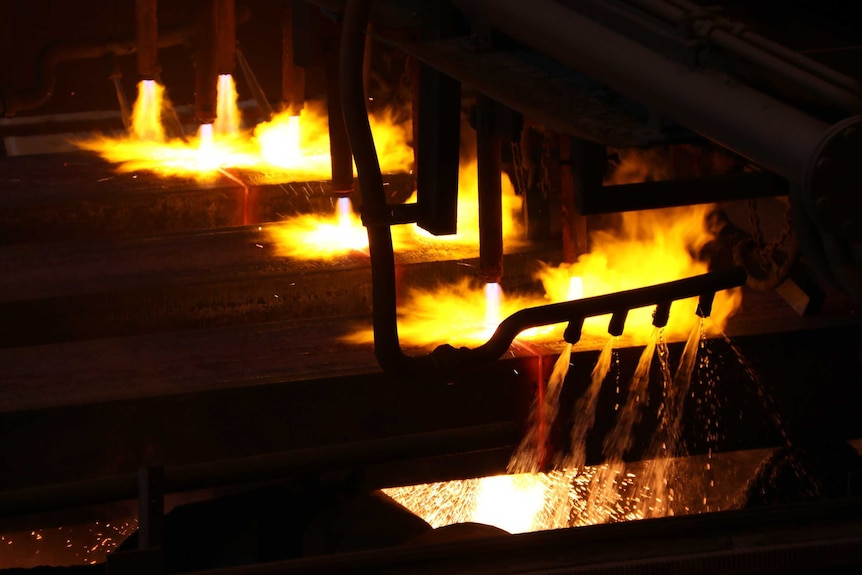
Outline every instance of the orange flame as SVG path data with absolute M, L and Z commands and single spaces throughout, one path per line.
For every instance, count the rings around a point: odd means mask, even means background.
M 591 236 L 591 251 L 579 257 L 577 262 L 554 267 L 543 264 L 538 274 L 549 300 L 553 302 L 568 300 L 571 277 L 580 278 L 584 298 L 681 279 L 708 272 L 708 264 L 693 257 L 712 238 L 705 226 L 705 219 L 711 208 L 708 204 L 683 208 L 626 213 L 622 215 L 622 225 L 619 232 L 596 231 Z M 669 322 L 664 332 L 668 338 L 684 339 L 690 332 L 697 303 L 696 298 L 673 302 Z M 741 303 L 741 289 L 723 291 L 716 294 L 711 323 L 714 327 L 722 328 Z M 652 332 L 652 306 L 631 311 L 627 317 L 624 334 L 643 344 Z M 583 331 L 596 335 L 606 333 L 609 316 L 587 318 Z
M 139 94 L 135 104 L 132 134 L 115 137 L 97 136 L 74 142 L 79 148 L 95 152 L 124 172 L 147 170 L 166 176 L 185 176 L 205 180 L 212 179 L 222 168 L 237 168 L 261 172 L 274 181 L 292 181 L 329 178 L 331 173 L 329 154 L 328 122 L 324 106 L 319 103 L 308 103 L 298 117 L 280 113 L 269 122 L 260 124 L 251 132 L 242 130 L 234 80 L 229 74 L 218 78 L 217 115 L 210 140 L 208 127 L 187 142 L 179 139 L 165 140 L 160 111 L 165 105 L 163 87 L 151 81 L 139 83 Z M 387 172 L 412 170 L 413 155 L 409 144 L 409 126 L 394 123 L 394 115 L 389 111 L 369 118 L 380 158 L 381 169 Z
M 143 141 L 162 142 L 166 138 L 161 122 L 161 107 L 163 99 L 164 87 L 152 80 L 144 80 L 138 83 L 139 96 L 134 105 L 132 113 L 132 134 L 134 138 Z
M 500 316 L 505 317 L 523 308 L 599 295 L 682 279 L 708 272 L 707 263 L 697 259 L 696 254 L 713 238 L 706 228 L 706 217 L 712 206 L 701 205 L 682 208 L 623 213 L 618 232 L 596 231 L 591 233 L 591 251 L 581 256 L 576 263 L 556 266 L 541 264 L 536 276 L 546 289 L 544 298 L 504 293 L 500 299 Z M 490 334 L 485 317 L 486 299 L 476 281 L 466 278 L 449 286 L 411 289 L 400 307 L 399 333 L 404 343 L 420 347 L 447 342 L 457 345 L 474 345 L 484 342 Z M 695 320 L 696 298 L 673 303 L 665 336 L 669 339 L 686 339 Z M 733 289 L 716 293 L 711 319 L 707 324 L 709 336 L 718 332 L 741 304 L 741 289 Z M 645 344 L 653 330 L 652 321 L 653 306 L 630 311 L 625 324 L 624 339 L 630 345 Z M 610 177 L 621 183 L 649 172 L 648 155 L 624 154 L 622 168 Z M 607 336 L 609 316 L 587 318 L 583 333 L 601 337 Z M 527 330 L 519 338 L 560 339 L 563 325 Z M 371 330 L 362 329 L 348 337 L 348 341 L 367 343 L 373 341 Z M 471 245 L 478 245 L 477 225 L 463 238 Z M 464 207 L 463 211 L 476 210 L 476 202 Z
M 351 252 L 367 250 L 367 236 L 359 218 L 352 214 L 345 226 L 343 218 L 339 224 L 339 214 L 334 213 L 327 215 L 303 215 L 287 219 L 279 224 L 268 228 L 271 240 L 276 246 L 278 255 L 299 259 L 333 259 Z M 399 251 L 419 250 L 436 260 L 454 257 L 476 257 L 478 248 L 478 220 L 476 162 L 472 161 L 464 164 L 459 171 L 458 234 L 443 236 L 435 236 L 414 225 L 394 226 L 392 230 L 394 248 Z M 521 205 L 521 199 L 516 194 L 507 176 L 502 175 L 504 221 L 503 226 L 504 238 L 511 243 L 519 243 L 520 224 L 517 218 Z M 415 195 L 407 201 L 415 201 Z

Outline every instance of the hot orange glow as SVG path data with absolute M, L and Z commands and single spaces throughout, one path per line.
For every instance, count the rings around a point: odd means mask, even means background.
M 268 228 L 271 239 L 280 255 L 300 259 L 333 259 L 351 252 L 367 250 L 367 234 L 358 217 L 354 216 L 339 221 L 339 214 L 334 213 L 319 215 L 306 214 L 291 218 Z M 458 234 L 443 236 L 435 236 L 414 225 L 402 225 L 392 227 L 393 246 L 398 251 L 416 250 L 435 260 L 457 257 L 474 257 L 478 255 L 478 224 L 476 162 L 464 163 L 459 173 Z M 507 242 L 520 244 L 520 225 L 518 218 L 521 202 L 508 178 L 504 174 L 501 181 L 503 187 L 504 237 Z M 487 329 L 478 328 L 483 335 L 489 333 Z M 476 326 L 481 326 L 485 321 L 477 319 Z M 407 201 L 415 201 L 415 196 Z
M 559 525 L 553 525 L 552 512 L 548 503 L 552 501 L 561 473 L 548 473 L 503 475 L 385 489 L 385 493 L 422 518 L 435 528 L 457 523 L 476 522 L 495 526 L 511 533 L 520 533 L 565 526 L 565 522 Z
M 536 474 L 519 474 L 494 476 L 483 478 L 479 481 L 473 520 L 477 522 L 496 526 L 511 533 L 522 533 L 536 530 L 542 526 L 536 524 L 536 517 L 543 508 L 545 497 L 545 487 L 540 477 Z
M 703 224 L 711 206 L 701 205 L 676 209 L 623 213 L 621 229 L 615 233 L 601 231 L 591 234 L 591 252 L 581 256 L 576 263 L 554 267 L 545 265 L 538 274 L 550 301 L 566 301 L 572 276 L 581 278 L 584 297 L 588 297 L 691 277 L 708 271 L 707 264 L 692 257 L 712 238 Z M 692 299 L 673 303 L 669 322 L 665 332 L 668 338 L 682 339 L 687 336 L 693 324 L 697 301 Z M 652 307 L 631 310 L 628 316 L 624 334 L 644 344 L 652 331 Z M 716 296 L 711 323 L 721 329 L 741 303 L 741 290 L 720 291 Z M 586 333 L 605 334 L 610 316 L 588 318 L 583 329 Z
M 163 99 L 164 87 L 151 80 L 144 80 L 138 83 L 139 96 L 134 105 L 132 113 L 132 137 L 140 141 L 161 142 L 165 141 L 165 135 L 161 120 L 161 111 Z
M 707 265 L 692 256 L 712 238 L 705 227 L 705 217 L 711 206 L 702 205 L 677 209 L 624 213 L 619 232 L 598 231 L 591 235 L 592 252 L 581 256 L 576 263 L 553 266 L 541 264 L 537 277 L 545 288 L 545 297 L 502 293 L 499 315 L 504 318 L 523 308 L 585 297 L 589 297 L 681 279 L 708 272 Z M 399 332 L 404 342 L 419 346 L 448 342 L 459 345 L 473 345 L 484 342 L 490 334 L 486 322 L 484 287 L 467 278 L 452 285 L 411 289 L 399 309 L 403 319 L 399 324 Z M 685 339 L 694 323 L 697 302 L 695 298 L 673 303 L 665 336 L 670 339 Z M 652 317 L 654 306 L 630 311 L 623 336 L 629 345 L 645 344 L 653 330 Z M 716 293 L 710 325 L 721 330 L 741 303 L 741 289 Z M 587 318 L 582 332 L 598 336 L 606 336 L 610 316 Z M 560 339 L 564 325 L 525 331 L 521 338 Z M 354 342 L 372 342 L 371 330 L 362 330 L 348 339 Z
M 416 249 L 431 244 L 445 246 L 465 246 L 471 248 L 478 255 L 479 234 L 478 195 L 478 174 L 476 160 L 462 161 L 459 170 L 458 207 L 458 226 L 456 234 L 436 237 L 415 225 L 393 227 L 393 241 L 396 248 L 402 250 Z M 522 228 L 519 217 L 523 199 L 517 195 L 507 174 L 502 174 L 501 179 L 502 191 L 503 237 L 506 244 L 522 243 Z M 415 201 L 415 195 L 408 200 Z
M 367 235 L 358 215 L 352 212 L 349 198 L 339 198 L 331 215 L 304 214 L 267 228 L 271 240 L 279 256 L 305 260 L 310 259 L 329 261 L 342 257 L 352 252 L 367 253 L 368 246 Z
M 217 118 L 212 128 L 211 141 L 209 129 L 204 127 L 197 135 L 185 141 L 180 139 L 166 140 L 161 122 L 161 109 L 168 104 L 164 99 L 164 88 L 151 81 L 140 83 L 131 133 L 116 137 L 98 136 L 74 142 L 79 148 L 95 152 L 124 172 L 147 170 L 166 176 L 183 176 L 206 180 L 214 178 L 220 169 L 236 168 L 261 172 L 274 181 L 295 181 L 329 179 L 331 172 L 329 153 L 328 123 L 324 104 L 308 102 L 299 116 L 291 116 L 286 113 L 276 115 L 270 122 L 259 124 L 251 131 L 242 129 L 235 85 L 231 75 L 221 75 L 218 80 Z M 381 169 L 386 172 L 411 171 L 413 158 L 408 126 L 395 123 L 393 113 L 385 112 L 378 116 L 371 116 L 370 121 L 380 159 Z

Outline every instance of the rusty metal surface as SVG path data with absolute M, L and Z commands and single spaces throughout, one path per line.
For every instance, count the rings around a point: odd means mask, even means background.
M 90 154 L 76 153 L 6 158 L 0 159 L 0 245 L 83 239 L 117 238 L 243 225 L 244 215 L 250 223 L 273 222 L 301 213 L 335 211 L 330 183 L 322 181 L 286 182 L 284 174 L 231 170 L 231 175 L 245 184 L 245 188 L 225 175 L 217 173 L 202 181 L 189 177 L 172 176 L 168 178 L 146 171 L 123 173 L 110 164 Z M 405 200 L 414 187 L 410 174 L 390 174 L 385 177 L 395 200 Z
M 29 345 L 52 342 L 256 322 L 370 313 L 371 286 L 367 255 L 357 251 L 328 262 L 318 260 L 302 261 L 280 256 L 269 225 L 142 238 L 108 239 L 96 242 L 31 244 L 0 247 L 0 263 L 6 274 L 0 293 L 0 309 L 6 320 L 0 327 L 0 347 Z M 478 264 L 475 247 L 456 248 L 430 244 L 422 248 L 400 254 L 397 263 L 403 287 L 429 287 L 473 277 Z M 546 245 L 520 246 L 507 256 L 508 274 L 503 286 L 518 291 L 532 284 L 537 261 L 558 262 L 558 250 Z

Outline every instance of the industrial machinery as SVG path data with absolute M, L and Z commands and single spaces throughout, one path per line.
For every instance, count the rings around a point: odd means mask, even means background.
M 648 0 L 284 0 L 82 3 L 38 1 L 0 6 L 0 132 L 6 157 L 0 158 L 0 310 L 0 567 L 96 563 L 87 570 L 106 572 L 346 573 L 857 572 L 862 562 L 861 466 L 852 441 L 861 438 L 859 303 L 862 299 L 862 243 L 856 161 L 862 157 L 862 10 L 855 2 Z M 468 302 L 434 312 L 447 329 L 429 341 L 408 339 L 411 290 L 461 282 L 532 294 L 540 288 L 535 269 L 580 269 L 605 239 L 624 232 L 629 214 L 656 214 L 658 209 L 699 222 L 682 258 L 695 266 L 666 279 L 641 279 L 631 262 L 623 270 L 633 283 L 547 302 L 538 295 L 491 322 L 490 331 L 463 343 Z M 563 484 L 565 494 L 542 513 L 566 512 L 559 529 L 514 535 L 470 522 L 434 529 L 381 494 L 382 489 L 503 474 L 509 469 Z M 306 257 L 325 237 L 288 236 L 281 246 L 277 230 L 307 215 L 350 205 L 360 217 L 368 244 L 333 255 Z M 658 479 L 646 489 L 663 512 L 611 501 L 600 525 L 580 526 L 573 518 L 599 495 L 584 466 L 620 477 Z M 301 139 L 277 141 L 273 163 L 264 140 L 287 126 L 325 139 L 324 148 L 286 165 L 284 157 Z M 512 179 L 522 238 L 506 236 L 505 177 Z M 463 175 L 468 157 L 474 158 L 476 224 L 466 221 Z M 726 289 L 742 299 L 715 318 L 716 331 L 702 335 Z M 379 129 L 381 113 L 396 127 L 396 164 Z M 139 124 L 156 86 L 168 94 L 149 112 L 157 130 Z M 646 338 L 632 338 L 633 312 L 649 310 Z M 632 260 L 661 269 L 667 244 Z M 667 323 L 683 314 L 689 329 L 665 342 Z M 631 256 L 632 244 L 610 243 L 607 261 Z M 426 238 L 405 245 L 398 230 L 415 225 Z M 637 227 L 636 239 L 665 236 L 661 226 Z M 676 462 L 672 477 L 656 473 L 658 457 Z M 237 153 L 200 159 L 222 141 Z M 512 462 L 528 442 L 533 450 L 528 467 Z M 451 236 L 473 226 L 477 235 L 457 245 Z M 529 331 L 555 326 L 554 335 L 532 340 Z M 648 173 L 624 175 L 637 157 Z M 74 557 L 51 547 L 89 549 Z M 126 92 L 138 86 L 134 113 Z M 238 98 L 225 98 L 236 76 Z M 684 494 L 681 485 L 707 486 Z

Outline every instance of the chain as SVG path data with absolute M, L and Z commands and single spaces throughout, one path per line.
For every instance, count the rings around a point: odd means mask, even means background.
M 785 212 L 785 227 L 779 237 L 769 245 L 764 250 L 767 255 L 771 255 L 776 250 L 788 239 L 792 232 L 792 221 L 791 206 L 789 202 L 788 203 Z
M 763 236 L 760 227 L 760 222 L 757 207 L 757 199 L 751 199 L 748 201 L 749 217 L 749 221 L 751 230 L 751 234 L 757 248 L 762 250 L 763 246 Z
M 759 290 L 771 290 L 784 281 L 799 258 L 799 250 L 798 243 L 792 235 L 792 227 L 791 208 L 789 202 L 785 211 L 785 227 L 776 239 L 767 245 L 764 240 L 760 221 L 757 210 L 757 201 L 753 199 L 748 202 L 751 232 L 749 240 L 738 243 L 734 249 L 734 261 L 745 268 L 748 273 L 747 285 Z M 782 252 L 775 254 L 786 243 Z
M 780 235 L 772 242 L 766 245 L 760 225 L 760 221 L 757 208 L 757 199 L 751 199 L 748 201 L 749 213 L 749 221 L 751 228 L 751 234 L 756 247 L 764 256 L 769 257 L 781 246 L 784 244 L 792 232 L 792 216 L 789 202 L 785 211 L 785 226 Z

